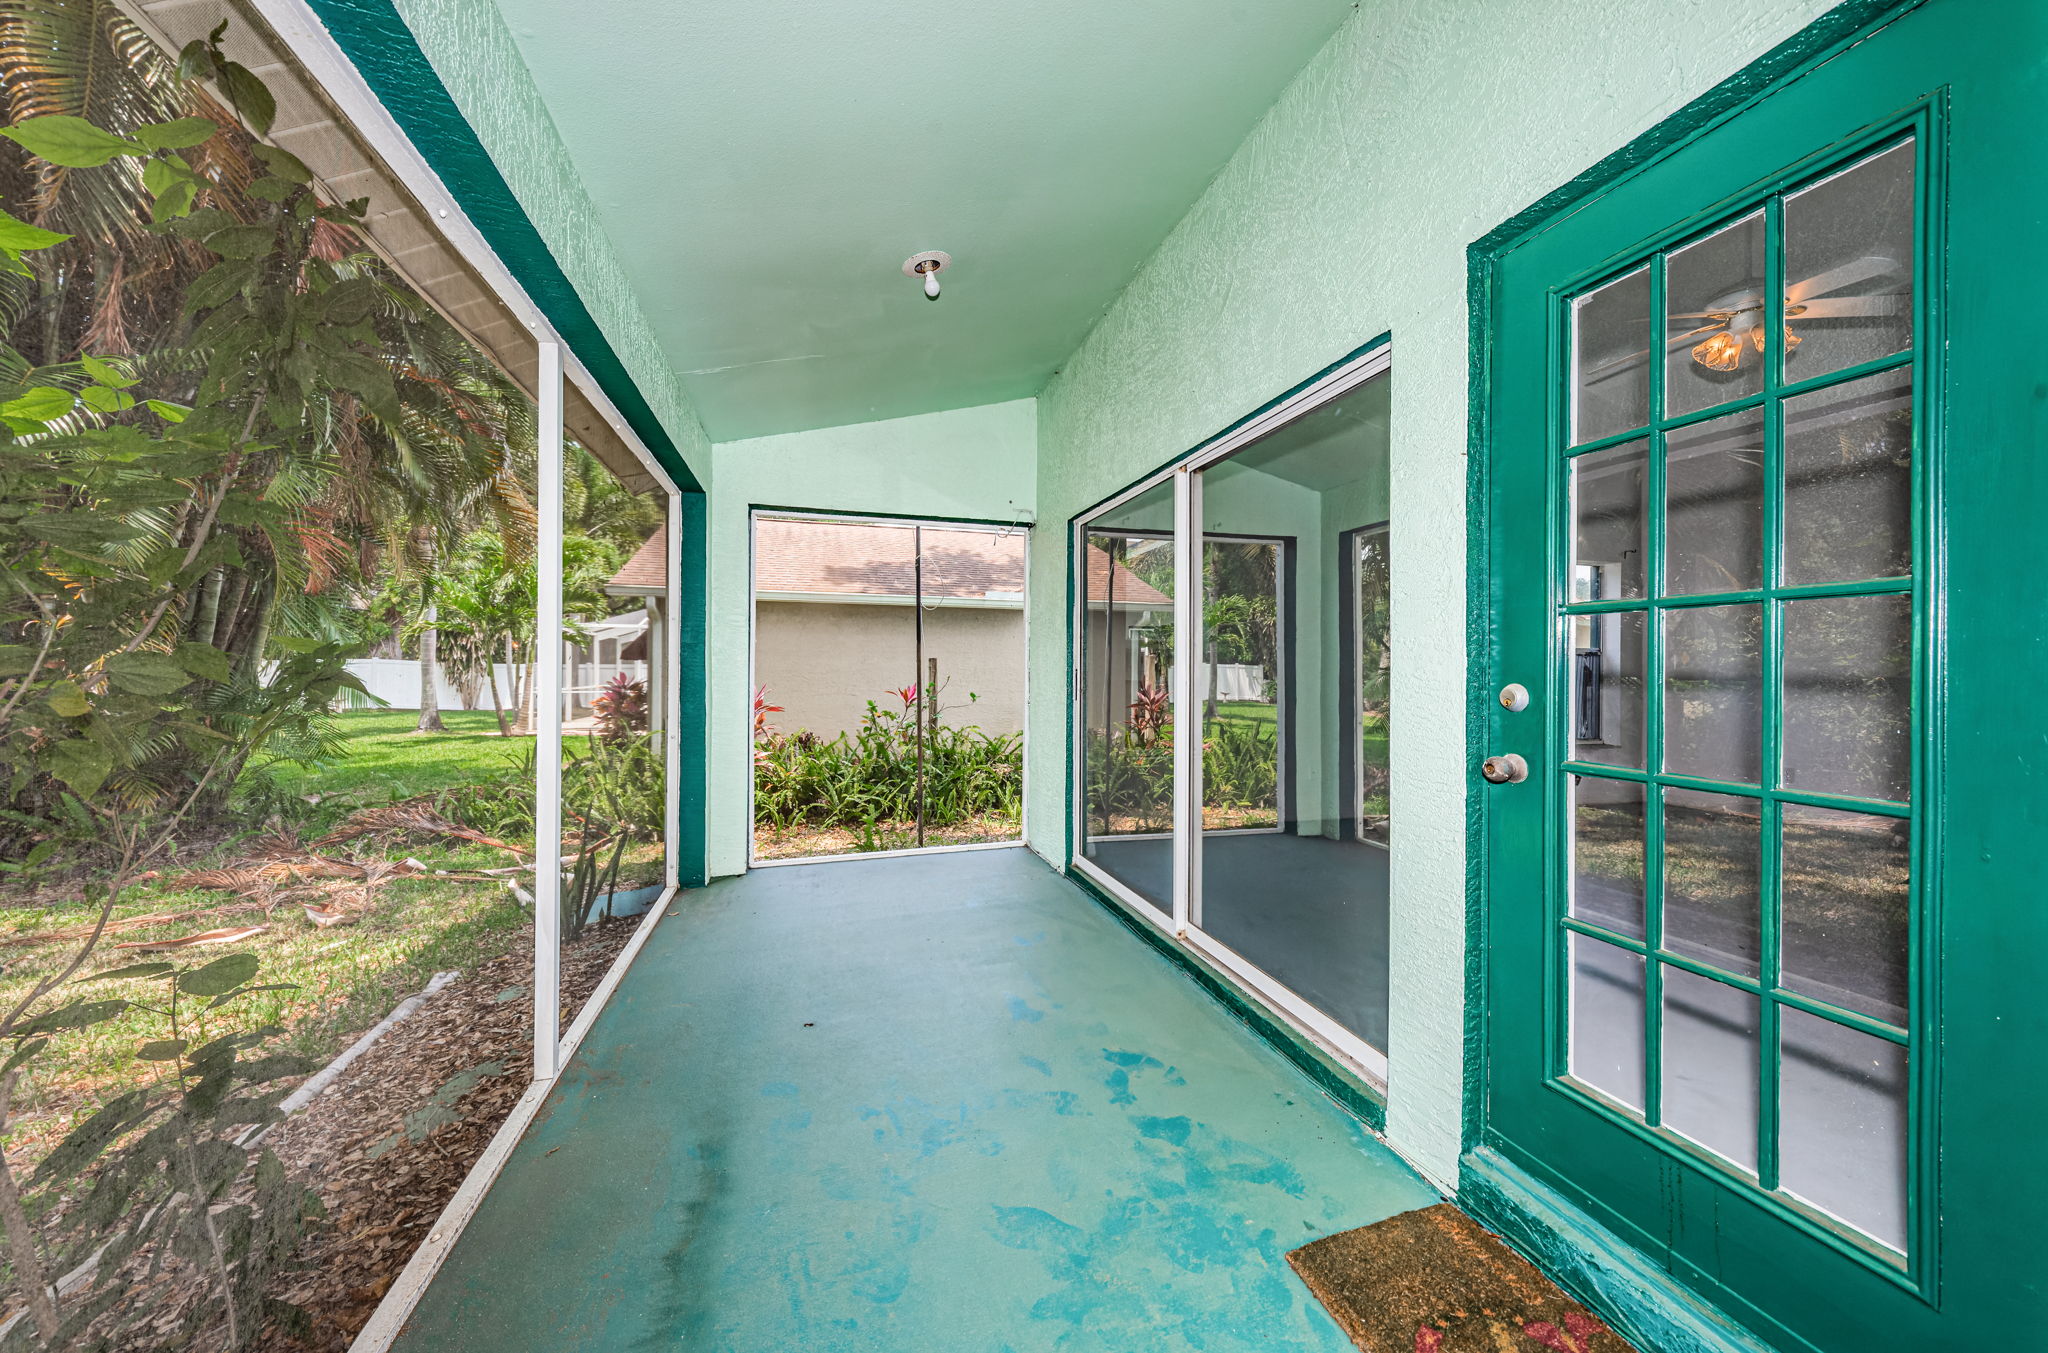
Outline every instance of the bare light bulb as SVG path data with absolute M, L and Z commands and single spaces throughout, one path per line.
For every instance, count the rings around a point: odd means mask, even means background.
M 935 300 L 939 298 L 941 289 L 936 267 L 925 271 L 924 278 L 924 292 L 928 299 Z
M 952 262 L 951 257 L 943 251 L 932 250 L 914 254 L 903 263 L 902 270 L 905 274 L 922 280 L 924 293 L 927 299 L 935 301 L 939 298 L 941 289 L 938 273 Z

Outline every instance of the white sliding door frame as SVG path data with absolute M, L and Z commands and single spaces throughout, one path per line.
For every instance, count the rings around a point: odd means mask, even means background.
M 1170 681 L 1176 731 L 1200 728 L 1200 700 L 1193 688 L 1193 671 L 1202 636 L 1203 522 L 1201 471 L 1224 460 L 1287 423 L 1389 371 L 1392 347 L 1382 343 L 1200 446 L 1174 464 L 1143 479 L 1073 519 L 1070 532 L 1070 567 L 1080 570 L 1070 614 L 1071 778 L 1068 866 L 1131 913 L 1168 936 L 1249 993 L 1288 1024 L 1384 1093 L 1388 1074 L 1387 1056 L 1201 927 L 1201 870 L 1202 738 L 1177 734 L 1174 751 L 1171 913 L 1166 914 L 1086 856 L 1088 822 L 1086 769 L 1088 702 L 1085 640 L 1089 618 L 1086 575 L 1090 523 L 1170 480 L 1174 487 L 1174 658 Z

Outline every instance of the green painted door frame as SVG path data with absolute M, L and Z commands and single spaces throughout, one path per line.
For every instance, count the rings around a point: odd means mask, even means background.
M 1648 1344 L 1732 1345 L 1692 1303 L 1701 1299 L 1781 1351 L 2038 1346 L 2048 1181 L 2025 1147 L 2048 1105 L 2048 1082 L 2019 1068 L 2048 1038 L 2048 1011 L 2022 994 L 2041 984 L 2048 920 L 2034 883 L 2048 814 L 2048 712 L 2034 694 L 2048 635 L 2048 576 L 2020 554 L 2048 507 L 2048 459 L 2040 454 L 2042 379 L 2036 331 L 2048 309 L 2048 288 L 2032 256 L 2048 211 L 2037 133 L 2048 108 L 2048 8 L 2028 0 L 1848 4 L 1711 95 L 1473 247 L 1472 742 L 1472 1092 L 1468 1097 L 1465 1201 L 1556 1267 Z M 1781 490 L 1765 492 L 1762 585 L 1709 600 L 1755 608 L 1765 712 L 1782 671 L 1786 607 L 1818 598 L 1881 592 L 1912 599 L 1914 740 L 1911 809 L 1840 803 L 1911 820 L 1913 888 L 1911 1016 L 1901 1028 L 1832 1008 L 1833 1023 L 1909 1048 L 1909 1211 L 1902 1259 L 1791 1197 L 1778 1186 L 1778 1023 L 1824 1007 L 1785 986 L 1779 968 L 1776 824 L 1786 805 L 1827 802 L 1778 783 L 1779 720 L 1762 717 L 1759 974 L 1716 987 L 1749 992 L 1759 1016 L 1754 1173 L 1733 1167 L 1657 1124 L 1659 1042 L 1644 1035 L 1643 1104 L 1625 1109 L 1568 1077 L 1566 935 L 1589 928 L 1565 913 L 1570 601 L 1565 358 L 1571 300 L 1716 226 L 1758 210 L 1775 238 L 1787 193 L 1910 136 L 1920 159 L 1915 349 L 1799 385 L 1773 377 L 1748 402 L 1765 428 L 1762 482 L 1782 483 L 1781 398 L 1876 371 L 1914 371 L 1913 580 L 1789 589 L 1780 558 Z M 1661 866 L 1643 870 L 1646 936 L 1613 947 L 1648 955 L 1645 1008 L 1656 1009 L 1659 974 L 1708 970 L 1665 943 L 1659 916 Z M 1646 690 L 1647 770 L 1620 774 L 1658 796 L 1687 786 L 1658 762 L 1659 698 Z M 1526 757 L 1527 781 L 1489 786 L 1475 772 L 1484 755 Z M 1651 418 L 1648 446 L 1650 519 L 1661 511 L 1663 423 Z M 1641 602 L 1652 674 L 1672 611 Z M 1607 1257 L 1563 1254 L 1545 1225 L 1614 1246 Z M 1491 697 L 1509 681 L 1529 687 L 1530 707 L 1512 713 Z M 1661 859 L 1661 817 L 1645 814 L 1648 860 Z M 1645 530 L 1654 598 L 1662 528 Z M 1773 252 L 1764 293 L 1776 297 L 1789 282 Z M 1653 267 L 1651 314 L 1664 285 Z

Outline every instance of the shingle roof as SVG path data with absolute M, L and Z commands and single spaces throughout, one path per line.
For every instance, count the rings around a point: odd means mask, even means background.
M 915 586 L 916 539 L 913 526 L 761 517 L 755 523 L 755 586 L 761 593 L 909 597 Z M 930 599 L 1020 599 L 1024 590 L 1025 548 L 1022 533 L 926 526 L 922 529 L 924 594 Z M 607 585 L 612 592 L 660 591 L 666 584 L 665 536 L 659 532 L 643 544 Z M 1171 600 L 1119 564 L 1116 571 L 1116 600 L 1138 606 L 1169 606 Z M 1104 597 L 1111 562 L 1103 550 L 1089 549 L 1090 598 Z

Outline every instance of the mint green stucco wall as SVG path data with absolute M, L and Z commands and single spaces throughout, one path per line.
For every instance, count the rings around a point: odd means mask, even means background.
M 1038 506 L 1043 527 L 1031 584 L 1041 598 L 1063 591 L 1063 550 L 1044 547 L 1068 516 L 1171 458 L 1380 333 L 1393 333 L 1392 495 L 1394 586 L 1393 887 L 1388 1139 L 1440 1183 L 1456 1179 L 1464 1060 L 1465 688 L 1465 508 L 1468 370 L 1465 248 L 1476 237 L 1582 171 L 1827 10 L 1827 0 L 1717 0 L 1717 4 L 1576 0 L 1531 4 L 1369 0 L 1303 71 L 1040 396 Z M 1057 860 L 1065 845 L 1047 825 L 1062 824 L 1065 620 L 1056 608 L 1032 607 L 1031 803 L 1037 847 Z
M 474 0 L 392 0 L 424 54 L 600 327 L 699 482 L 709 487 L 713 470 L 710 444 L 680 378 L 662 350 L 549 113 L 497 7 Z
M 751 776 L 749 659 L 750 643 L 750 509 L 759 506 L 825 511 L 1017 522 L 1034 520 L 1036 401 L 1028 399 L 897 419 L 720 443 L 713 448 L 714 488 L 711 498 L 711 754 L 710 859 L 713 876 L 741 873 L 747 862 L 749 786 Z

